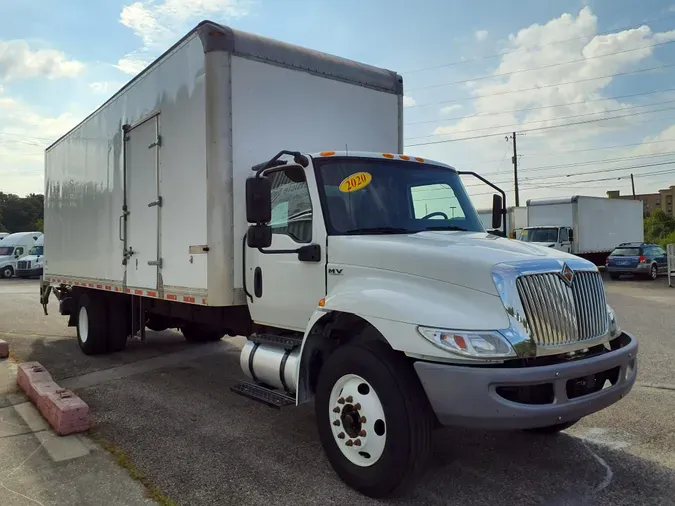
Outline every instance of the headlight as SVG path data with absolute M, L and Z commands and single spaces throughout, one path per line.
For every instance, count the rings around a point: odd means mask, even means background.
M 515 357 L 516 354 L 511 345 L 499 332 L 493 331 L 461 331 L 418 327 L 418 332 L 425 338 L 438 347 L 455 354 L 467 357 L 483 359 L 501 359 L 509 357 Z
M 617 337 L 621 334 L 621 329 L 617 320 L 614 312 L 612 308 L 607 304 L 607 309 L 609 325 L 610 339 L 613 339 Z

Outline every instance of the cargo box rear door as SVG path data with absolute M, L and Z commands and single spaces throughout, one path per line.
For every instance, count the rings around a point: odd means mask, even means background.
M 132 127 L 127 133 L 126 142 L 126 191 L 128 212 L 126 230 L 126 285 L 133 288 L 158 289 L 158 269 L 161 265 L 158 246 L 159 240 L 158 230 L 161 206 L 161 200 L 159 196 L 159 150 L 160 146 L 159 123 L 159 114 L 155 114 Z

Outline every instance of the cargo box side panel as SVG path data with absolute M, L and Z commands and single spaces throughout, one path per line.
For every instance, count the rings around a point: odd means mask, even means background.
M 561 203 L 542 204 L 528 205 L 527 210 L 527 226 L 531 227 L 538 226 L 565 226 L 572 227 L 573 223 L 573 206 L 571 202 Z
M 621 242 L 642 242 L 644 237 L 643 224 L 643 205 L 641 201 L 587 197 L 579 197 L 576 203 L 577 207 L 577 222 L 575 228 L 578 248 L 576 254 L 609 252 Z
M 317 152 L 325 150 L 340 150 L 397 152 L 399 141 L 399 96 L 394 94 L 282 67 L 234 56 L 231 64 L 232 80 L 232 115 L 235 243 L 239 245 L 246 231 L 244 181 L 252 174 L 251 167 L 270 158 L 282 149 L 306 152 Z M 241 246 L 234 249 L 235 258 L 234 283 L 235 288 L 242 288 L 241 263 Z
M 204 101 L 204 55 L 200 40 L 193 35 L 156 62 L 146 71 L 74 129 L 49 148 L 46 154 L 45 225 L 47 265 L 46 274 L 73 278 L 107 280 L 120 285 L 124 280 L 122 229 L 120 229 L 124 192 L 124 166 L 122 126 L 136 124 L 157 113 L 161 144 L 159 148 L 159 193 L 162 198 L 158 230 L 142 231 L 158 237 L 159 255 L 162 259 L 160 278 L 166 286 L 182 287 L 187 290 L 206 290 L 206 261 L 204 256 L 190 256 L 190 245 L 206 244 L 206 204 L 204 196 L 206 187 Z M 128 227 L 141 226 L 131 213 Z

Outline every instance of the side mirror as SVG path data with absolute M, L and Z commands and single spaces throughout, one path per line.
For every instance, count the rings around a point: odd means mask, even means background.
M 271 184 L 269 179 L 263 176 L 246 179 L 246 218 L 248 223 L 265 224 L 271 222 Z
M 270 226 L 265 224 L 257 224 L 249 226 L 247 234 L 247 245 L 251 248 L 266 248 L 270 246 L 272 242 L 272 231 Z
M 573 242 L 574 238 L 574 236 L 573 229 L 569 229 L 569 232 L 568 237 L 570 242 Z
M 503 205 L 502 196 L 497 194 L 493 194 L 492 215 L 492 228 L 497 229 L 501 227 L 502 223 L 502 215 Z

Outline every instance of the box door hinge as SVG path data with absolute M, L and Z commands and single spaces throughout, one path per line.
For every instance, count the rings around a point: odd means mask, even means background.
M 149 261 L 146 263 L 150 266 L 157 266 L 158 268 L 162 268 L 162 260 L 161 258 L 155 261 Z
M 160 195 L 157 200 L 152 202 L 148 203 L 148 207 L 154 207 L 156 206 L 161 207 L 162 205 L 162 198 Z
M 162 138 L 161 135 L 158 135 L 156 141 L 152 143 L 148 146 L 148 149 L 151 149 L 155 147 L 161 147 L 162 142 Z

